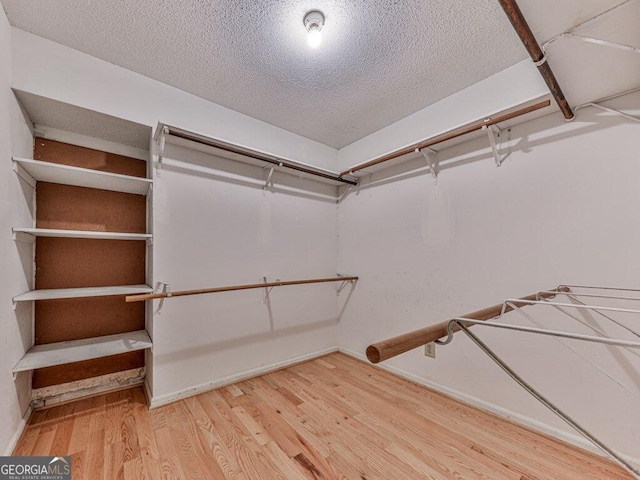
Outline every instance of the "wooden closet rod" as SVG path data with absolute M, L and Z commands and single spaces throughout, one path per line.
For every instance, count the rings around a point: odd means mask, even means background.
M 552 70 L 542 49 L 538 43 L 518 5 L 516 0 L 498 0 L 528 53 L 544 80 L 566 119 L 571 120 L 576 116 L 565 97 L 563 92 Z
M 282 167 L 334 181 L 354 186 L 358 185 L 358 180 L 353 178 L 343 178 L 344 176 L 340 174 L 294 161 L 285 159 L 229 143 L 209 137 L 164 124 L 163 128 L 167 134 L 180 138 L 204 145 L 264 162 L 275 166 Z
M 164 298 L 214 293 L 242 290 L 286 286 L 306 284 L 310 284 L 334 282 L 350 282 L 359 280 L 357 276 L 346 276 L 342 277 L 337 277 L 288 281 L 279 281 L 268 283 L 248 284 L 213 288 L 181 291 L 149 294 L 143 294 L 128 296 L 125 297 L 126 302 L 134 302 Z
M 470 124 L 444 133 L 407 147 L 398 150 L 369 161 L 357 165 L 340 173 L 340 176 L 349 175 L 372 166 L 388 161 L 424 148 L 432 146 L 467 134 L 481 129 L 485 126 L 490 126 L 550 106 L 550 100 L 546 100 L 509 113 L 475 122 Z
M 367 347 L 366 354 L 370 362 L 377 363 L 386 360 L 413 349 L 432 342 L 448 335 L 447 328 L 450 320 L 447 320 L 434 325 L 407 333 L 385 340 L 375 343 Z M 500 316 L 503 311 L 503 305 L 504 305 L 504 314 L 514 309 L 510 305 L 498 304 L 475 312 L 461 316 L 473 320 L 479 320 L 486 321 Z M 554 290 L 547 291 L 534 294 L 518 299 L 523 301 L 527 301 L 539 299 L 546 299 L 555 297 L 557 292 L 570 292 L 570 288 L 562 286 Z M 459 331 L 460 327 L 456 325 L 453 332 Z M 518 306 L 525 306 L 528 304 L 524 303 Z

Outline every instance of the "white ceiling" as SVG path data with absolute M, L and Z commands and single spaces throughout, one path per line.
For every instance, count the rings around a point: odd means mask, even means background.
M 442 0 L 239 0 L 233 2 L 185 0 L 166 1 L 152 0 L 86 1 L 68 0 L 1 0 L 13 25 L 307 137 L 340 148 L 528 57 L 497 0 L 454 1 Z M 593 56 L 606 63 L 625 61 L 622 85 L 638 83 L 636 58 L 627 63 L 629 52 L 611 52 L 607 48 L 585 44 L 573 47 L 564 38 L 549 48 L 549 58 L 569 100 L 593 100 L 593 86 L 582 92 L 584 76 L 576 76 L 562 64 L 564 60 L 588 73 L 594 68 Z M 542 42 L 624 1 L 616 0 L 520 0 L 520 5 L 538 40 Z M 327 17 L 320 49 L 309 49 L 301 17 L 310 8 L 321 8 Z M 633 41 L 640 31 L 633 19 L 623 28 L 615 21 L 608 31 L 609 38 Z M 602 72 L 604 91 L 619 89 L 615 76 Z
M 585 42 L 574 38 L 563 37 L 547 46 L 546 54 L 556 76 L 570 104 L 574 107 L 595 100 L 640 87 L 640 54 Z M 617 8 L 573 30 L 575 34 L 637 47 L 640 48 L 640 0 L 627 0 Z

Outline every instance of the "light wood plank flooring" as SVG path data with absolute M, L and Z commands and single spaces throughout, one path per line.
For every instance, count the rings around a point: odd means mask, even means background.
M 149 411 L 140 387 L 35 412 L 16 448 L 14 455 L 72 455 L 73 479 L 227 479 L 250 480 L 273 479 L 317 480 L 321 479 L 388 480 L 435 479 L 482 480 L 618 480 L 631 478 L 628 474 L 608 461 L 515 425 L 341 354 L 328 356 Z

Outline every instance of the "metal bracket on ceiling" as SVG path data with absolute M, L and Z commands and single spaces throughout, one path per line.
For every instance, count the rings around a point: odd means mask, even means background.
M 482 129 L 487 132 L 493 154 L 497 168 L 498 166 L 499 168 L 509 155 L 508 153 L 501 157 L 497 148 L 496 138 L 496 133 L 499 138 L 502 132 L 495 124 L 493 125 L 483 125 Z M 489 119 L 485 120 L 488 121 Z
M 602 13 L 591 18 L 579 24 L 574 26 L 567 31 L 557 35 L 546 41 L 541 47 L 544 53 L 549 45 L 562 38 L 572 37 L 585 42 L 636 53 L 640 53 L 640 48 L 616 42 L 609 41 L 573 33 L 574 32 L 582 27 L 592 23 L 601 21 L 604 18 L 616 14 L 619 9 L 635 0 L 627 0 L 614 7 L 607 10 Z
M 573 110 L 577 110 L 589 106 L 597 108 L 604 111 L 618 115 L 635 122 L 640 123 L 640 118 L 633 116 L 619 110 L 604 106 L 594 102 L 590 102 L 579 106 Z
M 268 303 L 270 299 L 269 296 L 274 286 L 270 286 L 272 287 L 265 287 L 265 291 L 264 296 L 263 303 L 266 304 Z M 268 277 L 264 276 L 263 277 L 263 282 L 266 284 L 271 282 L 268 282 Z M 276 277 L 275 281 L 276 283 L 281 281 L 281 279 Z
M 161 291 L 161 292 L 166 294 L 166 299 L 172 296 L 170 284 L 158 281 L 156 284 L 153 293 L 157 293 Z M 159 302 L 158 307 L 153 313 L 153 315 L 160 314 L 165 300 L 165 297 L 161 297 Z
M 161 134 L 158 141 L 159 145 L 158 159 L 156 169 L 156 176 L 159 177 L 161 176 L 161 172 L 163 161 L 164 151 L 165 149 L 166 137 L 169 133 L 169 126 L 164 126 Z
M 580 35 L 572 33 L 566 33 L 560 36 L 565 37 L 571 37 L 585 42 L 599 45 L 627 51 L 634 53 L 640 53 L 640 48 L 628 45 L 595 38 L 587 36 Z
M 416 148 L 416 152 L 422 153 L 426 161 L 431 174 L 434 180 L 434 184 L 437 184 L 438 177 L 437 164 L 437 152 L 429 147 L 425 147 L 421 149 Z
M 346 286 L 348 284 L 354 284 L 356 280 L 344 280 L 338 287 L 336 291 L 336 295 L 339 296 L 342 291 Z M 338 277 L 347 277 L 350 275 L 337 274 Z

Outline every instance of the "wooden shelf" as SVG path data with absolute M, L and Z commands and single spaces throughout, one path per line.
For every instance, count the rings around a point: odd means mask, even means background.
M 45 229 L 35 228 L 13 228 L 14 238 L 20 235 L 24 234 L 37 237 L 56 237 L 69 238 L 92 239 L 132 240 L 146 240 L 152 238 L 152 234 L 126 233 L 116 232 L 89 231 L 77 230 Z
M 58 365 L 93 359 L 150 348 L 152 347 L 151 339 L 145 330 L 85 339 L 33 346 L 16 365 L 13 369 L 14 373 Z
M 147 195 L 153 180 L 123 175 L 41 161 L 13 157 L 14 169 L 26 182 L 33 183 L 29 179 L 46 182 L 92 188 L 134 194 Z
M 94 297 L 121 295 L 127 295 L 149 293 L 154 290 L 147 285 L 128 285 L 126 286 L 90 287 L 61 289 L 50 289 L 32 290 L 19 295 L 13 298 L 13 302 L 45 300 L 71 298 Z

